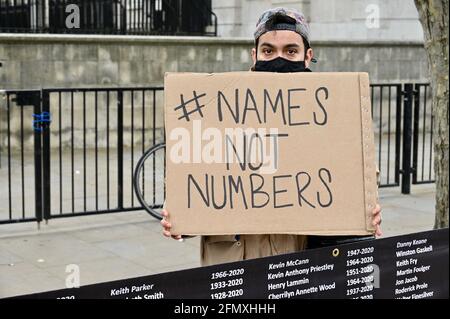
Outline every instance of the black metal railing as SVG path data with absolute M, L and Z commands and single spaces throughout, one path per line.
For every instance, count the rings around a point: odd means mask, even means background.
M 21 90 L 2 91 L 0 95 L 0 178 L 2 185 L 0 191 L 0 223 L 47 220 L 52 218 L 137 210 L 142 209 L 133 189 L 133 173 L 139 159 L 150 147 L 165 141 L 163 114 L 163 87 L 158 87 L 130 88 L 100 88 Z M 371 88 L 372 112 L 378 165 L 380 170 L 380 187 L 392 187 L 401 186 L 402 193 L 409 193 L 411 184 L 434 183 L 432 142 L 433 138 L 431 103 L 431 91 L 428 84 L 373 84 Z M 163 205 L 165 194 L 165 152 L 158 152 L 157 156 L 152 156 L 140 174 L 140 187 L 149 206 L 157 208 Z
M 43 90 L 43 112 L 47 111 L 54 115 L 56 129 L 50 130 L 57 144 L 54 163 L 58 163 L 59 167 L 54 169 L 59 177 L 60 187 L 52 192 L 52 196 L 58 194 L 58 213 L 49 217 L 56 217 L 68 213 L 74 215 L 140 209 L 140 205 L 135 205 L 136 200 L 133 191 L 132 181 L 134 165 L 137 160 L 148 147 L 164 139 L 162 114 L 156 114 L 158 100 L 161 111 L 162 99 L 162 88 L 129 88 L 123 89 L 111 88 L 113 89 Z M 69 197 L 63 193 L 64 177 L 63 165 L 65 161 L 70 168 L 71 174 L 65 177 L 71 185 Z M 62 138 L 64 130 L 70 130 L 70 141 L 66 146 L 70 151 L 70 158 L 64 159 L 61 150 L 65 147 Z M 70 122 L 64 126 L 62 118 L 64 113 L 64 99 L 70 111 Z M 100 132 L 105 132 L 104 140 L 99 142 L 99 117 L 106 120 Z M 68 207 L 64 207 L 63 198 L 68 198 Z M 102 174 L 98 171 L 103 165 L 106 169 Z M 87 182 L 88 178 L 92 181 L 90 191 Z M 83 106 L 75 111 L 76 105 Z M 76 118 L 75 112 L 79 112 L 80 116 Z M 88 148 L 93 148 L 93 152 L 88 152 Z M 78 144 L 78 153 L 74 148 Z M 150 179 L 156 177 L 156 171 Z M 153 205 L 162 205 L 162 201 Z M 90 117 L 92 124 L 87 123 Z M 86 195 L 91 192 L 90 198 Z
M 212 11 L 211 0 L 62 0 L 0 0 L 0 32 L 41 33 L 109 34 L 167 35 L 192 35 L 217 36 L 217 17 Z
M 36 212 L 42 210 L 42 201 L 41 184 L 35 184 L 42 180 L 41 157 L 35 150 L 35 145 L 41 142 L 35 139 L 40 139 L 40 134 L 33 135 L 31 128 L 33 114 L 40 111 L 40 90 L 14 91 L 4 91 L 4 97 L 0 101 L 5 101 L 0 110 L 0 179 L 2 183 L 0 194 L 0 223 L 20 221 L 36 221 Z
M 4 108 L 0 107 L 0 163 L 0 175 L 4 188 L 0 193 L 0 202 L 5 203 L 0 208 L 0 223 L 47 220 L 52 218 L 127 211 L 142 209 L 134 194 L 132 179 L 136 162 L 149 147 L 164 140 L 162 105 L 163 89 L 159 87 L 148 87 L 144 88 L 95 88 L 73 89 L 49 89 L 30 91 L 4 91 Z M 163 164 L 159 159 L 152 168 L 144 172 L 145 188 L 155 194 L 153 205 L 158 208 L 163 204 L 164 194 L 157 194 L 156 189 L 161 189 L 165 172 Z
M 434 182 L 434 171 L 433 132 L 433 119 L 431 107 L 431 90 L 429 84 L 415 84 L 414 88 L 413 117 L 413 136 L 412 173 L 412 184 L 420 184 Z
M 371 99 L 372 113 L 375 137 L 375 141 L 377 150 L 377 162 L 380 173 L 379 179 L 380 183 L 380 187 L 384 187 L 399 186 L 400 159 L 401 143 L 401 128 L 402 86 L 399 84 L 373 84 L 370 89 L 371 93 Z

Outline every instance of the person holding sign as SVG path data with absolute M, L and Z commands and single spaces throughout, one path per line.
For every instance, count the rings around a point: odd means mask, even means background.
M 293 72 L 311 72 L 309 66 L 314 60 L 313 50 L 310 46 L 309 27 L 305 17 L 297 11 L 284 8 L 276 8 L 265 11 L 259 19 L 254 33 L 255 45 L 251 52 L 253 63 L 251 71 L 278 72 L 282 73 Z M 237 235 L 225 235 L 201 236 L 201 262 L 203 266 L 288 253 L 299 251 L 311 246 L 314 241 L 320 243 L 320 237 L 312 236 L 285 234 L 279 234 Z M 372 222 L 375 227 L 375 236 L 381 236 L 381 208 L 377 203 L 372 213 Z M 169 211 L 163 210 L 164 219 L 160 222 L 164 228 L 163 235 L 180 240 L 183 236 L 174 236 L 171 232 L 172 225 L 167 220 L 169 215 Z M 327 237 L 327 241 L 336 240 L 336 237 Z

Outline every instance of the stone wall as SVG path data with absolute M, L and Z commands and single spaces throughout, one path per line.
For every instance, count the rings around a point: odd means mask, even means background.
M 0 62 L 4 65 L 0 70 L 0 89 L 27 89 L 49 87 L 161 85 L 165 72 L 223 72 L 249 69 L 252 63 L 250 53 L 253 43 L 251 39 L 231 38 L 122 36 L 38 35 L 22 35 L 0 34 Z M 313 47 L 319 62 L 311 67 L 316 71 L 368 71 L 372 82 L 427 81 L 428 75 L 426 56 L 422 42 L 358 41 L 315 41 Z
M 257 20 L 263 11 L 269 8 L 278 7 L 294 8 L 302 12 L 310 23 L 312 41 L 335 40 L 345 40 L 349 41 L 360 40 L 409 41 L 423 41 L 423 32 L 418 17 L 418 13 L 413 0 L 285 0 L 233 0 L 229 1 L 213 0 L 212 5 L 213 11 L 218 17 L 218 36 L 251 37 L 253 33 Z M 378 18 L 377 23 L 373 23 L 374 18 Z
M 187 37 L 88 36 L 63 35 L 18 35 L 0 34 L 0 61 L 3 65 L 0 69 L 0 90 L 9 89 L 33 89 L 67 87 L 127 87 L 162 86 L 165 72 L 219 72 L 248 70 L 252 65 L 250 51 L 253 43 L 251 39 Z M 428 73 L 423 44 L 419 42 L 317 41 L 314 45 L 315 54 L 319 62 L 311 67 L 315 71 L 361 71 L 368 72 L 372 83 L 428 82 Z M 70 125 L 71 103 L 69 94 L 62 94 L 62 112 L 63 116 L 61 130 L 56 122 L 52 123 L 52 146 L 58 146 L 59 131 L 63 132 L 62 147 L 69 147 L 71 142 L 70 135 Z M 83 124 L 81 95 L 77 94 L 74 103 L 75 147 L 80 148 L 83 144 Z M 11 145 L 15 150 L 20 144 L 20 108 L 11 108 Z M 127 93 L 124 97 L 124 145 L 131 146 L 131 100 Z M 93 96 L 88 94 L 86 100 L 88 112 L 87 117 L 87 147 L 94 147 Z M 106 105 L 105 96 L 99 96 L 99 147 L 106 147 L 105 127 Z M 0 96 L 0 147 L 6 147 L 6 99 Z M 31 109 L 27 108 L 24 112 L 25 147 L 32 148 Z M 156 106 L 157 122 L 157 138 L 162 137 L 162 94 L 157 96 Z M 137 94 L 135 98 L 135 130 L 140 131 L 141 102 Z M 110 128 L 113 133 L 116 126 L 115 108 L 116 103 L 111 96 L 111 115 Z M 57 96 L 52 95 L 51 108 L 56 108 L 58 104 Z M 142 143 L 141 133 L 134 136 L 133 143 Z M 151 93 L 145 100 L 149 108 L 153 103 Z M 112 133 L 110 143 L 114 147 L 117 136 Z M 147 111 L 147 125 L 152 122 L 151 113 Z M 377 114 L 378 101 L 374 101 L 374 114 Z M 150 136 L 153 127 L 148 126 L 146 136 Z M 57 115 L 56 109 L 51 109 L 56 121 Z

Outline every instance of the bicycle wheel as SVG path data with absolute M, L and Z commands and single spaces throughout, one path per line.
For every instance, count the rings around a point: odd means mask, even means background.
M 144 209 L 152 216 L 160 220 L 162 219 L 162 215 L 155 209 L 162 208 L 162 204 L 158 205 L 155 204 L 157 196 L 156 189 L 159 189 L 158 194 L 160 198 L 161 192 L 164 200 L 165 192 L 165 185 L 164 187 L 165 179 L 165 143 L 159 143 L 148 149 L 138 161 L 134 172 L 133 181 L 134 191 L 138 200 Z M 162 185 L 160 180 L 159 183 L 159 188 L 156 181 L 156 161 L 161 162 L 161 151 L 158 155 L 157 152 L 162 150 L 163 156 L 164 156 L 162 160 L 164 163 Z M 152 179 L 152 194 L 145 196 L 146 175 L 145 170 L 150 170 Z M 152 204 L 149 204 L 146 200 L 152 198 Z M 148 162 L 150 159 L 150 165 Z

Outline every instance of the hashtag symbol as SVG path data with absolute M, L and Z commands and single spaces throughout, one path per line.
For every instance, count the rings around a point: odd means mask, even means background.
M 174 111 L 181 109 L 183 114 L 183 115 L 178 118 L 179 120 L 182 119 L 186 119 L 186 121 L 190 121 L 190 115 L 197 112 L 199 113 L 201 117 L 203 117 L 202 108 L 206 105 L 200 105 L 199 99 L 204 96 L 206 96 L 206 93 L 199 95 L 198 96 L 196 91 L 193 91 L 193 93 L 194 97 L 188 101 L 184 101 L 184 95 L 180 93 L 181 104 L 173 109 L 176 110 Z M 188 104 L 195 101 L 195 108 L 189 111 L 187 109 Z

